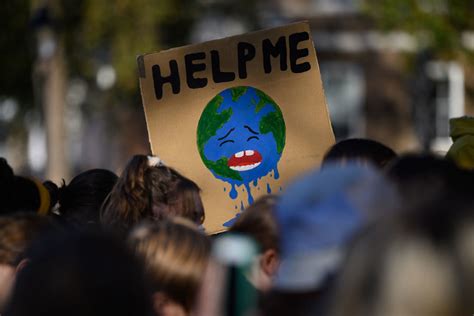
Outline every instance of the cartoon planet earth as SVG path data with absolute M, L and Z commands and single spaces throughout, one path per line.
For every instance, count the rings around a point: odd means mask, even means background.
M 198 124 L 197 135 L 197 146 L 203 162 L 215 177 L 230 184 L 229 196 L 233 199 L 237 198 L 237 186 L 244 185 L 248 194 L 248 203 L 252 204 L 253 200 L 250 184 L 253 183 L 254 187 L 258 185 L 258 180 L 272 172 L 275 179 L 279 177 L 277 165 L 281 157 L 285 145 L 286 129 L 283 116 L 279 107 L 267 94 L 256 88 L 245 86 L 240 86 L 224 90 L 216 95 L 207 105 L 203 111 Z

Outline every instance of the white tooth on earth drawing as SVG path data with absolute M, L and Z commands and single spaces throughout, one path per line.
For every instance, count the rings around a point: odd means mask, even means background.
M 236 152 L 235 157 L 240 158 L 244 156 L 244 151 L 241 151 L 237 153 Z
M 255 168 L 261 164 L 261 162 L 260 162 L 252 164 L 243 166 L 231 166 L 230 169 L 241 172 L 243 171 L 247 171 Z
M 252 150 L 246 150 L 245 153 L 247 156 L 251 156 L 254 155 L 254 151 Z

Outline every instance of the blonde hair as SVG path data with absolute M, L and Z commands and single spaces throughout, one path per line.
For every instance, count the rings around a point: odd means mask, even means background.
M 156 223 L 145 223 L 140 225 L 131 232 L 128 241 L 138 256 L 144 261 L 145 269 L 154 291 L 162 292 L 168 296 L 177 303 L 183 306 L 185 310 L 189 312 L 193 306 L 207 265 L 210 251 L 210 240 L 189 221 L 181 218 L 176 218 Z

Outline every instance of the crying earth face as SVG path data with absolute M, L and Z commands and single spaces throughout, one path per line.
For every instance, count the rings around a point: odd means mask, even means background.
M 244 148 L 250 148 L 238 151 L 229 157 L 227 164 L 229 168 L 235 171 L 242 172 L 251 170 L 259 166 L 262 162 L 262 156 L 259 151 L 255 147 L 255 143 L 260 140 L 260 133 L 256 131 L 249 126 L 245 125 L 241 132 L 245 134 L 243 138 L 245 139 L 245 136 L 250 136 L 246 139 L 247 144 L 239 144 L 236 146 L 230 144 L 235 144 L 235 140 L 239 137 L 233 137 L 232 133 L 238 133 L 239 131 L 235 132 L 236 128 L 234 127 L 229 130 L 223 137 L 216 139 L 221 142 L 219 145 L 220 147 L 227 146 L 232 149 L 237 148 L 237 149 Z
M 198 147 L 204 163 L 215 177 L 231 184 L 232 188 L 244 184 L 250 196 L 250 183 L 256 186 L 261 178 L 273 171 L 276 178 L 278 174 L 277 165 L 281 157 L 285 139 L 285 127 L 281 111 L 273 100 L 263 92 L 252 87 L 237 87 L 223 90 L 207 105 L 201 117 L 198 128 Z
M 252 124 L 252 122 L 245 122 L 256 126 L 252 127 L 246 124 L 238 125 L 231 119 L 228 123 L 228 129 L 224 124 L 223 128 L 218 131 L 216 136 L 209 140 L 204 150 L 207 158 L 214 161 L 224 159 L 228 168 L 238 174 L 242 180 L 234 179 L 236 184 L 248 183 L 266 175 L 271 169 L 276 168 L 276 164 L 279 158 L 277 153 L 275 141 L 271 133 L 263 134 L 258 131 L 258 124 Z M 230 180 L 218 174 L 216 176 L 224 180 Z

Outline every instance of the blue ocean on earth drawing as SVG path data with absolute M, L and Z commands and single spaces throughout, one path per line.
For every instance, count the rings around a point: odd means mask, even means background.
M 265 176 L 270 175 L 275 179 L 279 179 L 278 165 L 284 149 L 286 137 L 286 129 L 284 119 L 279 107 L 269 96 L 262 91 L 252 87 L 240 86 L 227 89 L 216 95 L 206 106 L 199 121 L 197 132 L 197 143 L 199 152 L 203 162 L 216 178 L 228 183 L 231 187 L 223 189 L 232 200 L 237 200 L 241 192 L 246 192 L 248 205 L 253 202 L 252 189 L 259 190 L 262 184 L 264 192 L 272 192 L 269 182 L 262 181 Z M 224 224 L 226 226 L 230 225 L 233 220 Z M 239 208 L 243 208 L 243 203 L 240 203 Z

